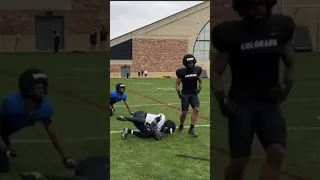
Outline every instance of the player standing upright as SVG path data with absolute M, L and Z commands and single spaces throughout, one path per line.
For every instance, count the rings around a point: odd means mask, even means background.
M 280 105 L 287 97 L 293 85 L 292 79 L 293 69 L 294 50 L 291 43 L 295 29 L 295 25 L 291 17 L 280 15 L 272 15 L 272 8 L 276 4 L 276 0 L 233 0 L 233 7 L 243 19 L 221 23 L 214 28 L 212 38 L 214 46 L 218 50 L 213 67 L 213 75 L 211 84 L 223 115 L 229 119 L 228 124 L 229 146 L 231 154 L 231 161 L 225 171 L 225 180 L 243 180 L 243 173 L 251 155 L 251 150 L 254 134 L 256 133 L 267 155 L 266 161 L 261 170 L 260 175 L 260 180 L 279 180 L 280 176 L 280 171 L 283 160 L 286 144 L 287 134 L 286 123 L 281 111 Z M 228 98 L 225 94 L 222 76 L 228 63 L 230 65 L 232 76 L 232 82 Z M 285 65 L 284 84 L 279 83 L 279 62 L 281 58 Z
M 188 133 L 194 136 L 194 137 L 198 137 L 198 135 L 195 130 L 194 127 L 198 119 L 198 116 L 200 104 L 198 96 L 201 90 L 202 78 L 201 79 L 202 68 L 198 66 L 195 65 L 197 61 L 195 57 L 191 54 L 188 54 L 183 57 L 183 62 L 184 68 L 181 68 L 176 71 L 177 78 L 178 78 L 176 82 L 176 90 L 180 99 L 181 99 L 181 104 L 182 112 L 180 116 L 180 121 L 179 132 L 183 134 L 184 125 L 184 121 L 185 123 L 187 112 L 188 114 L 189 104 L 193 108 L 193 112 L 191 116 L 191 124 Z M 182 89 L 181 91 L 179 87 L 182 82 Z
M 62 159 L 63 163 L 66 167 L 71 168 L 75 167 L 75 163 L 72 159 L 65 156 L 63 152 L 58 139 L 56 135 L 50 126 L 52 121 L 53 109 L 52 105 L 46 97 L 48 89 L 48 84 L 47 75 L 40 70 L 33 68 L 25 70 L 20 76 L 19 79 L 19 86 L 20 92 L 11 94 L 5 97 L 2 103 L 0 115 L 0 173 L 8 173 L 10 169 L 9 164 L 9 159 L 12 154 L 11 151 L 11 141 L 10 137 L 15 133 L 20 130 L 26 127 L 31 126 L 38 122 L 43 124 L 44 128 L 48 134 L 54 146 L 59 153 Z
M 112 91 L 110 95 L 110 116 L 113 116 L 113 112 L 115 111 L 113 105 L 118 102 L 121 101 L 123 101 L 130 114 L 132 115 L 134 113 L 130 110 L 129 106 L 126 101 L 127 101 L 127 95 L 125 91 L 125 85 L 121 83 L 118 83 L 116 86 L 116 90 Z

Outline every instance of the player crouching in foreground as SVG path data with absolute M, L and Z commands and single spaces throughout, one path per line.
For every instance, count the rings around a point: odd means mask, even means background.
M 133 113 L 130 109 L 129 106 L 126 101 L 127 99 L 127 94 L 125 92 L 125 85 L 121 83 L 118 83 L 116 86 L 116 90 L 112 91 L 110 95 L 110 116 L 113 116 L 113 113 L 115 110 L 113 106 L 116 103 L 120 101 L 123 101 L 126 106 L 126 107 L 131 115 L 133 115 Z
M 139 131 L 135 131 L 128 128 L 125 128 L 122 136 L 122 140 L 127 138 L 128 134 L 132 134 L 138 137 L 143 138 L 148 138 L 153 137 L 157 140 L 161 140 L 164 135 L 169 134 L 173 134 L 175 130 L 176 126 L 174 122 L 171 120 L 166 120 L 164 115 L 160 113 L 161 114 L 155 114 L 147 113 L 143 111 L 138 111 L 133 114 L 133 117 L 127 117 L 119 116 L 118 115 L 117 120 L 124 121 L 132 121 Z
M 9 164 L 10 157 L 17 154 L 11 153 L 10 140 L 10 136 L 14 133 L 26 127 L 31 126 L 38 122 L 42 123 L 52 142 L 52 143 L 61 156 L 63 163 L 67 168 L 72 168 L 76 165 L 74 161 L 70 158 L 66 157 L 63 152 L 58 139 L 56 135 L 49 125 L 52 123 L 53 108 L 51 104 L 48 99 L 46 99 L 48 83 L 47 79 L 47 75 L 43 72 L 34 68 L 25 70 L 20 76 L 19 79 L 19 86 L 20 92 L 11 94 L 5 97 L 2 103 L 0 114 L 0 173 L 8 173 L 10 169 Z

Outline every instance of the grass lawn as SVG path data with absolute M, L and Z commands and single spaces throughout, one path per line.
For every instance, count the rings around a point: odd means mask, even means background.
M 32 67 L 37 67 L 44 70 L 48 74 L 49 80 L 49 98 L 52 102 L 54 107 L 54 114 L 52 126 L 60 138 L 66 155 L 76 159 L 91 155 L 109 155 L 108 143 L 109 139 L 109 124 L 107 115 L 108 93 L 108 69 L 106 63 L 108 58 L 106 54 L 74 54 L 70 53 L 54 54 L 31 54 L 0 54 L 0 80 L 1 84 L 0 93 L 1 100 L 6 94 L 18 91 L 18 76 L 25 68 Z M 23 172 L 36 171 L 49 174 L 66 175 L 71 175 L 72 171 L 66 170 L 62 164 L 58 154 L 48 140 L 48 138 L 42 126 L 37 124 L 33 127 L 27 128 L 13 135 L 13 146 L 17 151 L 18 157 L 12 160 L 12 170 L 10 174 L 6 175 L 1 175 L 1 180 L 14 180 L 19 179 L 19 174 Z
M 110 138 L 111 174 L 111 180 L 145 180 L 149 179 L 158 180 L 162 179 L 171 180 L 194 180 L 198 179 L 209 180 L 210 176 L 210 162 L 201 160 L 185 159 L 176 155 L 186 155 L 210 159 L 210 129 L 209 124 L 210 106 L 209 79 L 204 79 L 203 85 L 203 89 L 199 97 L 201 102 L 200 113 L 201 117 L 198 122 L 199 127 L 195 127 L 199 134 L 199 138 L 192 137 L 186 132 L 182 135 L 175 133 L 174 135 L 165 137 L 162 141 L 157 141 L 153 139 L 140 139 L 134 136 L 128 136 L 126 140 L 121 140 L 121 132 L 125 126 L 136 129 L 132 123 L 128 122 L 121 122 L 116 120 L 115 116 L 119 115 L 129 116 L 128 112 L 123 103 L 119 103 L 115 105 L 116 112 L 114 117 L 110 118 L 110 129 L 111 133 Z M 167 118 L 175 121 L 177 126 L 179 126 L 179 121 L 180 111 L 174 108 L 180 108 L 180 101 L 174 88 L 175 84 L 175 79 L 112 79 L 110 83 L 110 91 L 115 89 L 115 85 L 120 82 L 124 83 L 127 89 L 128 97 L 127 101 L 133 111 L 137 111 L 141 110 L 152 113 L 161 113 L 165 114 Z M 190 116 L 188 115 L 186 122 L 186 126 L 190 126 Z

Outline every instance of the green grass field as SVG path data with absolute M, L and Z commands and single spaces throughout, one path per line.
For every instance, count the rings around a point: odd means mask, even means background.
M 288 146 L 286 152 L 285 161 L 282 169 L 291 173 L 292 177 L 288 177 L 288 175 L 283 175 L 282 180 L 297 179 L 295 180 L 302 179 L 316 180 L 320 179 L 320 175 L 319 171 L 320 167 L 320 145 L 318 139 L 320 135 L 320 80 L 319 82 L 320 76 L 319 70 L 320 64 L 320 53 L 310 53 L 308 54 L 298 54 L 296 57 L 295 74 L 294 78 L 295 82 L 293 90 L 288 100 L 283 105 L 283 109 L 288 125 Z M 228 161 L 228 156 L 221 151 L 221 149 L 227 149 L 227 121 L 220 114 L 215 102 L 212 102 L 211 117 L 212 139 L 211 169 L 212 167 L 212 179 L 217 180 L 223 179 L 223 170 Z M 259 170 L 260 165 L 251 164 L 248 167 L 245 180 L 254 180 L 258 179 Z M 263 160 L 265 156 L 260 144 L 257 140 L 253 148 L 253 158 Z
M 140 139 L 131 135 L 125 140 L 121 140 L 121 132 L 125 126 L 135 129 L 133 124 L 129 122 L 121 122 L 116 120 L 115 116 L 119 115 L 129 116 L 128 112 L 123 103 L 115 104 L 116 113 L 110 120 L 110 129 L 111 133 L 110 138 L 111 174 L 111 179 L 116 180 L 144 180 L 149 179 L 158 180 L 162 179 L 171 180 L 194 180 L 198 179 L 209 180 L 210 176 L 210 162 L 206 161 L 185 159 L 177 156 L 177 154 L 194 156 L 204 158 L 210 158 L 210 129 L 209 125 L 210 105 L 209 80 L 205 79 L 203 83 L 203 89 L 199 97 L 201 102 L 200 115 L 204 118 L 199 118 L 198 125 L 206 125 L 195 128 L 199 134 L 199 138 L 191 137 L 186 131 L 183 135 L 176 133 L 173 135 L 165 137 L 162 141 L 157 141 L 153 139 Z M 179 121 L 180 111 L 171 106 L 180 108 L 180 101 L 174 88 L 176 79 L 145 79 L 111 79 L 110 90 L 114 90 L 117 83 L 121 82 L 125 84 L 127 89 L 128 97 L 127 101 L 133 111 L 137 111 L 141 110 L 152 113 L 162 113 L 166 115 L 166 118 L 174 120 L 179 127 Z M 188 115 L 185 126 L 190 126 L 190 115 Z
M 176 134 L 165 138 L 159 142 L 152 139 L 139 139 L 133 136 L 129 136 L 126 140 L 122 140 L 120 131 L 125 127 L 134 127 L 128 122 L 119 122 L 113 117 L 108 121 L 107 113 L 108 107 L 108 70 L 105 54 L 0 54 L 0 81 L 2 85 L 0 89 L 1 97 L 7 94 L 17 90 L 17 77 L 26 67 L 39 67 L 48 73 L 50 81 L 49 97 L 53 103 L 55 110 L 53 127 L 58 133 L 66 154 L 77 159 L 89 155 L 109 155 L 108 140 L 110 135 L 111 177 L 115 180 L 165 179 L 174 180 L 182 179 L 189 180 L 209 180 L 210 172 L 210 163 L 206 161 L 180 158 L 177 154 L 187 155 L 205 158 L 209 158 L 210 136 L 210 130 L 208 126 L 202 126 L 196 128 L 200 135 L 198 139 L 190 137 L 187 133 L 183 135 Z M 283 176 L 283 180 L 320 180 L 320 163 L 320 146 L 317 140 L 320 134 L 320 94 L 320 75 L 319 71 L 320 63 L 320 54 L 316 53 L 298 54 L 295 70 L 295 86 L 287 102 L 283 104 L 284 113 L 288 123 L 288 145 L 283 169 L 288 174 Z M 40 125 L 36 125 L 23 130 L 13 136 L 14 141 L 13 146 L 20 156 L 12 160 L 12 172 L 8 175 L 0 175 L 0 180 L 16 180 L 21 172 L 34 171 L 50 174 L 71 175 L 71 171 L 65 169 L 57 153 L 49 142 L 46 134 Z M 142 110 L 157 113 L 161 112 L 178 123 L 180 112 L 170 106 L 180 107 L 178 98 L 173 88 L 176 79 L 112 79 L 110 90 L 114 90 L 115 83 L 122 82 L 126 84 L 129 96 L 128 101 L 133 111 Z M 227 149 L 226 120 L 222 118 L 214 101 L 211 108 L 211 176 L 213 180 L 223 180 L 223 170 L 228 161 Z M 209 125 L 210 107 L 209 81 L 205 78 L 203 90 L 200 95 L 201 105 L 201 115 L 203 119 L 199 118 L 199 125 Z M 260 163 L 256 164 L 251 163 L 248 167 L 245 180 L 256 180 L 259 172 Z M 260 161 L 264 160 L 264 154 L 259 143 L 256 140 L 253 150 L 253 159 Z M 115 115 L 129 115 L 122 102 L 115 105 L 116 111 Z M 191 123 L 189 115 L 185 125 Z M 171 105 L 159 104 L 160 102 Z
M 108 92 L 108 69 L 106 64 L 107 58 L 107 54 L 65 54 L 60 54 L 0 54 L 0 84 L 1 82 L 0 95 L 1 98 L 7 94 L 18 90 L 17 78 L 24 69 L 30 67 L 37 67 L 42 69 L 49 74 L 49 98 L 52 102 L 54 106 L 54 114 L 52 127 L 57 131 L 58 135 L 61 139 L 62 145 L 67 156 L 73 157 L 76 159 L 91 155 L 109 155 L 108 143 L 109 133 L 109 124 L 107 116 Z M 0 175 L 0 180 L 14 180 L 19 179 L 19 174 L 23 172 L 36 171 L 49 174 L 66 175 L 71 175 L 72 171 L 66 170 L 62 164 L 58 154 L 50 143 L 44 130 L 40 124 L 24 129 L 13 136 L 13 146 L 17 151 L 18 157 L 12 160 L 12 172 L 8 175 Z

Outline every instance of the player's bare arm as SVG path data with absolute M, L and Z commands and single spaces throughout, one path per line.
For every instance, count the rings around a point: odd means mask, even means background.
M 2 136 L 0 136 L 0 149 L 2 152 L 7 150 L 9 147 L 6 146 L 2 139 Z
M 175 86 L 175 88 L 178 94 L 179 98 L 181 98 L 181 94 L 180 85 L 182 81 L 182 79 L 181 78 L 177 78 Z
M 180 91 L 180 85 L 182 81 L 182 79 L 181 78 L 177 78 L 175 87 L 176 89 L 176 91 Z
M 124 103 L 127 109 L 131 115 L 133 114 L 127 102 L 125 100 Z
M 57 136 L 49 126 L 45 125 L 44 126 L 44 127 L 53 145 L 58 152 L 62 160 L 63 159 L 65 158 L 65 155 L 62 149 L 61 145 Z
M 211 88 L 215 95 L 219 103 L 222 104 L 224 101 L 225 96 L 224 89 L 223 75 L 227 66 L 229 62 L 229 54 L 228 54 L 224 52 L 217 52 L 213 66 L 213 72 Z
M 198 76 L 198 83 L 199 81 L 198 86 L 198 92 L 200 92 L 202 88 L 202 77 L 200 76 Z
M 293 75 L 294 67 L 294 58 L 295 52 L 292 43 L 292 41 L 291 41 L 285 45 L 284 48 L 282 59 L 284 63 L 285 68 L 284 71 L 284 82 L 285 84 L 290 86 L 290 84 L 292 84 Z

